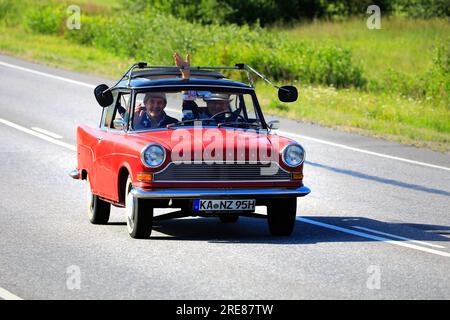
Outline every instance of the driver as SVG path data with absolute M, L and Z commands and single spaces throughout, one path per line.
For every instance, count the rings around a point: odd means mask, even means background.
M 231 112 L 230 103 L 232 101 L 229 94 L 217 93 L 212 93 L 202 99 L 206 102 L 207 107 L 206 112 L 198 114 L 200 119 L 208 119 L 214 116 L 222 113 Z

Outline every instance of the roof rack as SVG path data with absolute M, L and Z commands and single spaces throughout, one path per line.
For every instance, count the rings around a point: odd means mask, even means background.
M 100 85 L 95 90 L 95 95 L 98 101 L 101 100 L 106 105 L 113 97 L 106 97 L 104 94 L 118 86 L 121 81 L 127 78 L 127 87 L 130 88 L 131 80 L 144 75 L 148 76 L 152 74 L 167 75 L 171 75 L 180 74 L 181 70 L 191 70 L 195 74 L 205 74 L 212 75 L 218 78 L 225 78 L 221 73 L 213 71 L 224 70 L 241 70 L 247 73 L 249 84 L 254 87 L 252 73 L 255 74 L 269 84 L 278 90 L 278 95 L 281 101 L 286 102 L 292 102 L 297 100 L 298 94 L 297 89 L 292 86 L 283 86 L 281 87 L 274 84 L 264 75 L 247 64 L 239 63 L 234 66 L 211 67 L 209 66 L 184 66 L 180 67 L 168 66 L 150 66 L 145 62 L 140 62 L 134 64 L 127 70 L 116 84 L 108 88 L 106 85 Z
M 172 66 L 150 66 L 144 62 L 140 62 L 133 65 L 127 70 L 116 84 L 103 91 L 105 92 L 117 86 L 120 82 L 126 78 L 128 79 L 127 86 L 129 87 L 132 79 L 138 77 L 145 75 L 149 76 L 152 75 L 172 75 L 180 74 L 181 70 L 191 70 L 195 74 L 202 74 L 202 73 L 220 70 L 241 70 L 246 72 L 250 85 L 254 87 L 253 79 L 251 73 L 254 73 L 262 79 L 274 87 L 280 90 L 280 87 L 273 84 L 267 77 L 248 65 L 241 63 L 237 64 L 234 66 L 223 66 L 219 67 L 203 66 L 176 67 Z M 217 72 L 214 76 L 217 78 L 225 78 L 222 74 Z M 137 69 L 141 70 L 137 72 L 134 71 Z

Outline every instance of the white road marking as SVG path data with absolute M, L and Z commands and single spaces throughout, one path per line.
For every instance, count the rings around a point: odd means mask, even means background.
M 450 253 L 445 252 L 427 248 L 408 243 L 403 242 L 394 240 L 365 233 L 358 231 L 324 223 L 309 219 L 297 217 L 297 221 L 305 222 L 306 223 L 315 225 L 349 234 L 369 239 L 408 248 L 441 256 L 450 258 Z
M 424 245 L 438 248 L 445 249 L 445 247 L 438 245 L 433 244 L 421 241 L 408 238 L 392 234 L 379 231 L 372 229 L 359 226 L 351 226 L 354 228 L 379 234 L 402 240 L 409 241 Z
M 0 298 L 6 300 L 23 300 L 23 299 L 13 294 L 5 289 L 4 289 L 0 287 Z
M 370 151 L 332 142 L 303 135 L 300 135 L 283 131 L 282 130 L 278 130 L 279 133 L 283 135 L 294 137 L 298 139 L 308 140 L 327 145 L 336 147 L 341 148 L 352 151 L 385 158 L 427 167 L 449 171 L 450 171 L 450 168 L 417 161 L 411 160 L 404 158 L 389 155 Z M 93 89 L 96 87 L 90 84 L 78 81 L 63 77 L 57 76 L 50 74 L 30 69 L 7 63 L 0 61 L 0 65 L 23 71 L 28 72 L 50 78 L 62 81 L 87 87 Z
M 41 128 L 35 127 L 30 128 L 36 131 L 44 134 L 56 139 L 60 139 L 64 138 L 62 136 L 47 130 Z
M 73 84 L 82 86 L 94 89 L 96 86 L 86 83 L 79 81 L 73 80 L 68 78 L 57 76 L 47 73 L 42 72 L 27 68 L 7 63 L 0 61 L 0 65 L 11 68 L 23 71 L 42 76 L 50 78 L 61 81 L 67 82 Z
M 392 156 L 385 154 L 370 151 L 353 147 L 324 140 L 302 135 L 286 132 L 287 131 L 278 130 L 278 133 L 285 136 L 292 137 L 297 140 L 307 140 L 319 143 L 336 147 L 352 151 L 366 154 L 370 155 L 399 161 L 417 165 L 443 170 L 450 171 L 449 167 L 440 166 L 422 162 L 394 156 Z
M 63 147 L 70 150 L 75 151 L 77 150 L 76 146 L 66 143 L 38 132 L 32 130 L 3 119 L 1 117 L 0 119 L 0 123 L 2 123 L 18 130 L 34 136 L 52 143 Z

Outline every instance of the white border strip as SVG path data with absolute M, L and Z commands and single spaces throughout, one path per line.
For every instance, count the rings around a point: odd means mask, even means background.
M 349 229 L 328 224 L 305 218 L 296 217 L 297 221 L 305 222 L 306 223 L 319 226 L 337 231 L 369 239 L 386 243 L 394 245 L 408 248 L 441 256 L 445 257 L 450 258 L 450 253 L 422 247 L 408 243 L 398 241 L 365 233 Z
M 370 151 L 353 147 L 324 140 L 302 135 L 286 132 L 281 130 L 277 130 L 280 134 L 293 137 L 299 139 L 307 140 L 312 141 L 323 144 L 340 148 L 370 155 L 389 159 L 422 166 L 449 171 L 450 171 L 449 167 L 440 166 L 408 159 L 375 152 Z M 11 64 L 0 61 L 0 65 L 11 68 L 23 71 L 58 80 L 94 89 L 96 86 L 90 84 L 54 75 L 42 72 L 37 71 L 32 69 L 26 68 Z
M 13 294 L 7 290 L 0 287 L 0 298 L 6 300 L 23 300 L 22 298 L 18 297 L 19 296 Z
M 370 232 L 378 234 L 383 235 L 402 240 L 409 241 L 428 246 L 438 248 L 445 249 L 445 247 L 438 245 L 433 244 L 422 241 L 412 239 L 396 235 L 379 231 L 372 229 L 359 226 L 351 226 L 354 228 Z
M 86 83 L 78 81 L 63 77 L 57 76 L 50 74 L 23 67 L 18 66 L 16 65 L 10 64 L 0 61 L 0 65 L 11 68 L 23 71 L 42 76 L 50 78 L 61 81 L 67 82 L 73 84 L 82 86 L 94 89 L 96 86 Z
M 293 137 L 293 138 L 307 140 L 319 143 L 336 147 L 357 152 L 379 157 L 387 158 L 388 159 L 395 160 L 412 164 L 419 165 L 432 168 L 450 171 L 450 168 L 442 166 L 435 165 L 427 163 L 421 162 L 384 154 L 370 151 L 353 147 L 324 140 L 302 135 L 295 134 L 280 130 L 277 131 L 282 135 Z

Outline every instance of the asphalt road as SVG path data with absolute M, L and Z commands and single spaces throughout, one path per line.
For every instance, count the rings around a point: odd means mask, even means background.
M 97 125 L 101 110 L 96 104 L 91 87 L 106 80 L 29 63 L 0 55 L 0 276 L 0 298 L 49 299 L 450 299 L 450 156 L 429 151 L 286 120 L 281 121 L 282 133 L 289 132 L 306 147 L 305 183 L 313 192 L 298 202 L 298 221 L 292 237 L 284 239 L 270 237 L 265 219 L 242 218 L 237 224 L 223 224 L 212 218 L 189 218 L 158 222 L 150 240 L 133 240 L 127 234 L 123 209 L 113 208 L 111 223 L 105 226 L 92 226 L 87 219 L 84 183 L 70 179 L 67 173 L 76 166 L 75 129 L 78 123 Z M 47 133 L 39 133 L 40 128 L 61 136 L 50 137 Z

